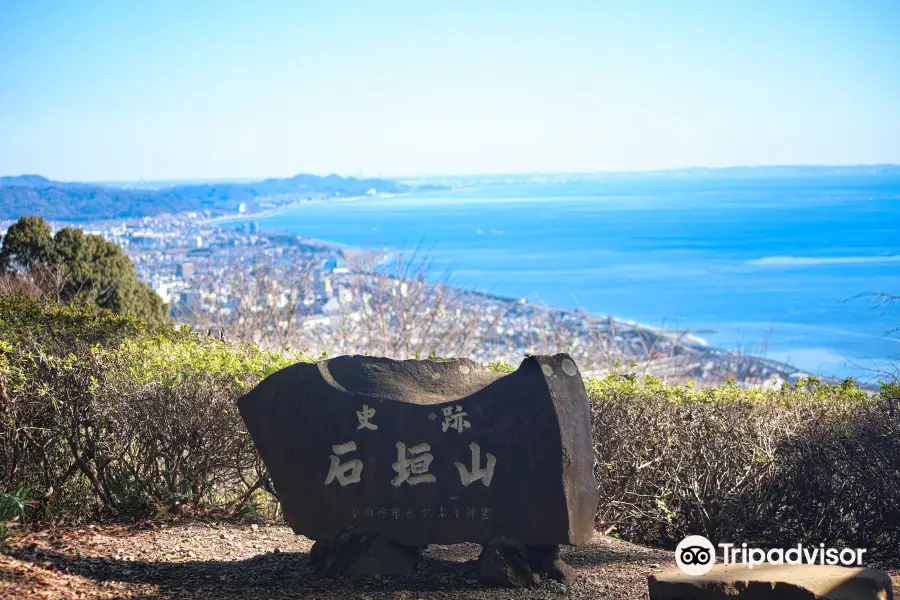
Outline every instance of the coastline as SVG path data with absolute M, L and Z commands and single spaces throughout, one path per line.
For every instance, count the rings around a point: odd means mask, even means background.
M 397 251 L 413 252 L 403 241 L 410 231 L 442 240 L 429 255 L 433 265 L 428 280 L 479 295 L 487 302 L 534 307 L 584 323 L 586 309 L 594 322 L 612 323 L 616 329 L 639 330 L 667 345 L 666 339 L 697 351 L 764 357 L 783 372 L 824 374 L 876 382 L 883 341 L 870 361 L 862 340 L 874 327 L 858 332 L 846 319 L 850 310 L 824 306 L 827 296 L 797 297 L 804 287 L 813 293 L 820 280 L 832 276 L 830 264 L 801 265 L 775 270 L 744 244 L 729 243 L 727 253 L 710 258 L 709 248 L 721 243 L 720 228 L 697 227 L 695 257 L 683 261 L 679 238 L 691 232 L 674 231 L 643 204 L 606 206 L 604 189 L 575 189 L 544 187 L 495 194 L 491 189 L 468 189 L 443 199 L 434 214 L 427 194 L 413 192 L 308 198 L 285 196 L 248 204 L 252 212 L 222 214 L 203 220 L 178 213 L 178 222 L 160 228 L 183 229 L 188 249 L 202 243 L 209 253 L 215 238 L 237 238 L 234 248 L 259 244 L 259 235 L 272 237 L 261 244 L 299 244 L 312 252 L 334 250 L 342 267 L 356 256 L 383 272 L 396 271 Z M 542 215 L 550 214 L 581 240 L 583 231 L 599 238 L 593 243 L 550 241 L 533 262 L 519 259 L 532 239 L 542 240 Z M 798 235 L 771 253 L 778 256 L 813 256 L 810 236 Z M 839 203 L 823 203 L 827 219 L 857 197 L 879 207 L 890 197 L 869 198 L 863 188 Z M 743 208 L 711 200 L 707 203 L 721 223 L 730 223 Z M 476 237 L 494 221 L 503 224 L 510 240 Z M 747 300 L 760 296 L 739 313 L 729 298 L 735 285 Z M 611 224 L 653 226 L 655 232 L 634 235 Z M 799 308 L 792 313 L 774 313 L 775 300 Z M 784 281 L 791 281 L 793 298 L 775 294 Z M 668 188 L 652 188 L 653 198 L 667 199 Z M 852 233 L 859 231 L 872 211 L 859 211 L 863 214 Z M 665 210 L 691 211 L 697 206 L 676 204 Z M 871 242 L 873 255 L 883 251 L 884 240 Z M 784 211 L 804 210 L 786 198 Z M 808 314 L 832 315 L 837 319 L 828 322 Z M 567 297 L 568 290 L 578 290 L 578 302 Z M 565 216 L 578 216 L 577 223 L 567 225 Z M 879 284 L 879 289 L 894 289 L 889 280 Z M 745 189 L 734 191 L 735 199 L 745 198 Z M 630 191 L 617 190 L 615 196 L 629 198 Z M 647 236 L 657 245 L 640 245 Z M 408 196 L 396 205 L 390 197 Z M 457 273 L 447 280 L 444 269 Z M 327 208 L 336 201 L 350 204 Z M 600 198 L 596 207 L 587 200 Z M 553 264 L 563 265 L 558 275 Z M 304 237 L 306 230 L 318 237 Z M 634 292 L 635 303 L 626 298 Z M 261 222 L 242 227 L 258 218 Z
M 322 198 L 296 200 L 265 210 L 235 215 L 225 215 L 202 220 L 203 224 L 218 225 L 238 221 L 248 221 L 275 216 L 307 204 L 318 204 L 337 203 L 371 199 L 398 197 L 411 195 L 411 191 L 403 193 L 380 193 L 372 195 L 350 196 L 333 196 Z
M 628 319 L 588 312 L 578 309 L 563 308 L 480 290 L 455 286 L 449 286 L 459 293 L 480 297 L 490 301 L 506 305 L 511 309 L 515 307 L 545 312 L 563 318 L 585 318 L 598 326 L 603 325 L 611 331 L 634 332 L 642 336 L 662 338 L 692 354 L 701 355 L 716 361 L 725 361 L 739 355 L 739 351 L 725 347 L 711 346 L 707 340 L 690 332 L 671 330 Z M 238 222 L 245 222 L 279 215 L 305 205 L 357 201 L 370 198 L 405 196 L 409 193 L 384 195 L 326 198 L 295 201 L 271 209 L 238 215 L 225 216 L 208 219 L 203 223 L 215 226 Z M 344 253 L 369 255 L 377 257 L 373 265 L 383 267 L 403 253 L 404 249 L 367 247 L 308 237 L 291 232 L 304 243 L 338 250 Z M 776 373 L 785 381 L 808 377 L 812 375 L 789 364 L 760 356 L 748 357 Z M 260 229 L 260 234 L 284 234 L 282 230 L 271 228 Z M 831 382 L 839 382 L 837 378 L 825 378 Z

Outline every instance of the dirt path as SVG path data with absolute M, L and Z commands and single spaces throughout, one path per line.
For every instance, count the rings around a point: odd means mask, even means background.
M 313 576 L 307 558 L 312 541 L 293 534 L 288 527 L 187 522 L 170 525 L 148 525 L 138 528 L 112 525 L 50 530 L 17 536 L 7 554 L 0 556 L 0 598 L 132 598 L 253 599 L 314 598 L 367 600 L 384 599 L 442 599 L 585 598 L 634 599 L 647 598 L 647 574 L 672 566 L 670 552 L 644 548 L 597 534 L 588 546 L 564 551 L 565 560 L 575 568 L 579 579 L 569 588 L 547 581 L 539 588 L 527 591 L 483 588 L 475 582 L 472 561 L 478 557 L 478 545 L 430 546 L 417 572 L 409 578 L 382 581 L 322 580 Z M 895 595 L 900 593 L 900 573 L 895 572 Z

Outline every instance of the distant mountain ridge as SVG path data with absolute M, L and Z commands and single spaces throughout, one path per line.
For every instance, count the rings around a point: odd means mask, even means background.
M 54 181 L 39 175 L 25 175 L 0 177 L 0 219 L 15 219 L 24 215 L 38 215 L 53 220 L 76 221 L 154 216 L 159 214 L 209 210 L 214 216 L 236 212 L 243 202 L 249 212 L 257 210 L 266 197 L 296 195 L 298 200 L 304 197 L 338 197 L 359 196 L 369 193 L 402 193 L 417 190 L 435 189 L 436 185 L 412 186 L 385 179 L 345 177 L 335 175 L 321 176 L 302 174 L 282 179 L 274 178 L 248 183 L 219 183 L 179 185 L 158 189 L 135 189 L 88 183 Z
M 900 177 L 900 164 L 874 164 L 869 165 L 798 165 L 708 168 L 704 167 L 648 171 L 622 171 L 616 172 L 429 176 L 406 178 L 399 180 L 299 174 L 289 178 L 272 178 L 256 181 L 230 181 L 152 185 L 152 181 L 139 185 L 107 184 L 54 181 L 35 174 L 0 177 L 0 219 L 14 219 L 24 215 L 39 215 L 51 220 L 84 221 L 117 218 L 132 218 L 190 211 L 209 211 L 216 216 L 236 212 L 241 203 L 245 204 L 248 213 L 272 206 L 260 206 L 269 198 L 296 195 L 296 199 L 308 197 L 343 197 L 364 195 L 372 190 L 376 193 L 400 193 L 437 190 L 478 185 L 497 185 L 572 182 L 582 180 L 653 180 L 706 179 L 710 180 L 849 176 Z

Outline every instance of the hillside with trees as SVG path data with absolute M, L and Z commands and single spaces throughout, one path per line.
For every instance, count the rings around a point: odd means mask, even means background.
M 412 191 L 410 186 L 386 179 L 343 177 L 335 175 L 322 176 L 299 174 L 291 178 L 271 179 L 247 183 L 220 183 L 181 185 L 156 189 L 135 189 L 94 184 L 53 181 L 38 175 L 24 175 L 16 177 L 0 177 L 0 219 L 15 219 L 24 215 L 39 214 L 50 220 L 74 221 L 155 216 L 161 214 L 194 211 L 209 211 L 214 215 L 237 212 L 241 204 L 245 204 L 247 210 L 254 211 L 265 198 L 290 196 L 297 200 L 316 197 L 349 197 L 375 193 L 402 193 Z M 434 186 L 421 186 L 419 190 L 434 189 Z

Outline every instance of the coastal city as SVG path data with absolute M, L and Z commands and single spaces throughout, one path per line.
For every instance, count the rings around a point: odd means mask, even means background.
M 900 600 L 900 55 L 900 0 L 841 2 L 202 2 L 133 0 L 126 2 L 4 2 L 0 12 L 0 598 L 187 600 L 689 600 Z
M 806 374 L 757 354 L 713 348 L 690 332 L 659 329 L 611 317 L 553 308 L 516 299 L 455 288 L 428 272 L 426 257 L 407 252 L 357 249 L 272 230 L 262 230 L 242 204 L 231 222 L 194 212 L 101 221 L 75 225 L 120 245 L 134 262 L 138 275 L 168 304 L 175 321 L 233 341 L 254 343 L 268 349 L 337 354 L 379 354 L 396 358 L 435 356 L 464 356 L 484 363 L 503 362 L 515 365 L 527 354 L 568 352 L 587 376 L 598 376 L 615 371 L 713 387 L 731 378 L 741 385 L 775 386 L 803 378 Z M 53 223 L 54 230 L 67 224 Z

